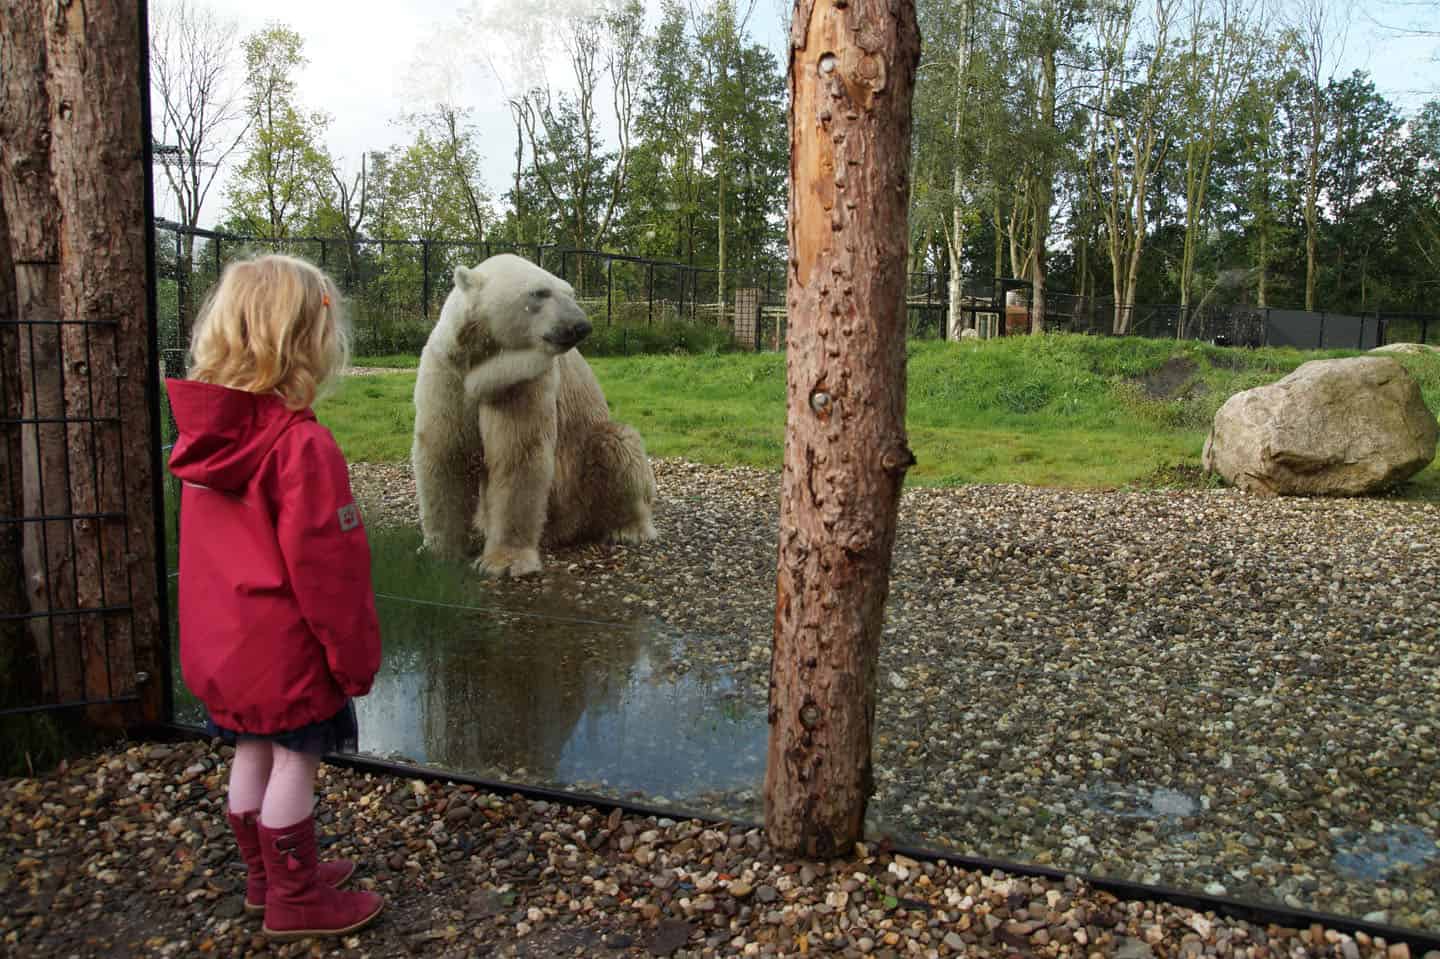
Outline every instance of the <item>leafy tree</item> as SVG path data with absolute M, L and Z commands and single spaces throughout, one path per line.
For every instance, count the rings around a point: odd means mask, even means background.
M 290 28 L 274 24 L 244 40 L 247 106 L 251 120 L 244 157 L 230 185 L 228 194 L 230 219 L 256 235 L 268 239 L 283 239 L 293 234 L 295 226 L 314 212 L 315 198 L 312 187 L 317 174 L 326 164 L 319 145 L 329 121 L 323 113 L 304 113 L 297 100 L 295 75 L 305 63 L 302 37 Z

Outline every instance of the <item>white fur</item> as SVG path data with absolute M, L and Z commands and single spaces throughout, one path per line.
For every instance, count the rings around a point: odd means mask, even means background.
M 472 269 L 456 268 L 454 286 L 421 355 L 415 391 L 416 418 L 412 452 L 425 548 L 450 559 L 467 555 L 474 534 L 485 541 L 477 566 L 487 574 L 521 576 L 540 571 L 540 541 L 557 545 L 604 538 L 635 542 L 653 539 L 654 476 L 640 437 L 631 427 L 610 421 L 605 397 L 589 366 L 571 345 L 589 326 L 569 284 L 520 257 L 502 253 Z

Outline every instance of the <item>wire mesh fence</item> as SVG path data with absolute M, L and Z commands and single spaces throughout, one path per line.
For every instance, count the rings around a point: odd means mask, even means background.
M 227 262 L 270 250 L 305 256 L 334 276 L 347 296 L 358 356 L 419 353 L 452 285 L 455 266 L 472 265 L 503 251 L 521 255 L 571 283 L 596 329 L 583 349 L 592 354 L 718 350 L 782 350 L 786 333 L 786 278 L 782 262 L 763 268 L 726 270 L 604 251 L 442 239 L 398 239 L 297 237 L 277 240 L 186 227 L 164 220 L 156 225 L 161 347 L 167 351 L 182 350 L 183 333 Z M 1391 342 L 1440 343 L 1440 315 L 1377 312 L 1362 314 L 1292 310 L 1241 305 L 1115 304 L 1114 298 L 1046 291 L 1042 322 L 1045 330 L 1205 341 L 1234 346 L 1287 346 L 1303 349 L 1369 349 Z M 1029 280 L 966 280 L 960 284 L 958 313 L 952 317 L 950 276 L 937 272 L 911 271 L 906 284 L 906 323 L 911 338 L 961 339 L 969 328 L 982 338 L 1022 334 L 1035 328 Z
M 145 679 L 136 668 L 136 597 L 133 577 L 130 484 L 124 452 L 131 443 L 145 444 L 147 437 L 126 435 L 119 381 L 130 372 L 120 368 L 119 320 L 60 316 L 34 310 L 0 319 L 0 542 L 0 714 L 135 701 L 138 683 Z

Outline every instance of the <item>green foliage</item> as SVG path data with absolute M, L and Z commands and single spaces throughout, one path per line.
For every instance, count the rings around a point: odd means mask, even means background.
M 289 27 L 273 25 L 247 38 L 244 42 L 247 102 L 252 121 L 239 167 L 235 171 L 228 189 L 229 219 L 254 235 L 275 240 L 288 237 L 314 212 L 317 198 L 313 184 L 318 176 L 327 176 L 322 137 L 329 121 L 323 113 L 304 114 L 297 98 L 295 75 L 305 63 L 303 38 Z
M 623 356 L 639 354 L 711 354 L 731 351 L 735 348 L 729 330 L 698 323 L 666 322 L 653 324 L 616 324 L 599 326 L 580 346 L 581 352 L 588 357 L 605 356 Z

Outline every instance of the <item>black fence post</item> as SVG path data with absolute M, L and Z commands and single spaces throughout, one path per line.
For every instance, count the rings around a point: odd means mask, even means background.
M 175 272 L 177 305 L 176 316 L 176 335 L 177 343 L 184 339 L 184 332 L 187 327 L 187 309 L 188 293 L 185 275 L 183 249 L 183 236 L 181 230 L 177 229 L 175 233 L 176 242 L 175 257 Z
M 1419 342 L 1423 344 L 1429 343 L 1428 342 L 1429 315 L 1421 316 L 1421 329 Z
M 1270 318 L 1271 309 L 1265 306 L 1262 328 L 1261 346 L 1269 346 Z
M 1320 314 L 1318 338 L 1316 349 L 1324 349 L 1324 341 L 1325 323 L 1326 315 L 1325 311 L 1321 311 Z
M 430 261 L 430 243 L 428 239 L 421 239 L 422 253 L 422 314 L 427 321 L 430 317 L 431 284 Z
M 607 266 L 606 270 L 607 280 L 607 326 L 612 325 L 613 321 L 613 258 L 607 258 Z
M 650 262 L 647 266 L 647 324 L 653 325 L 654 289 L 654 264 Z

